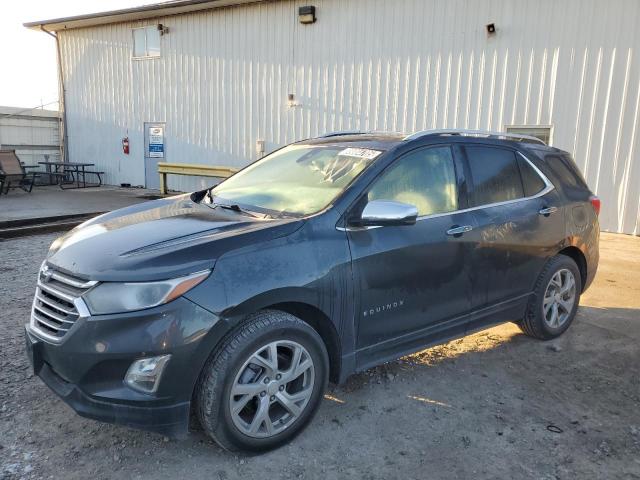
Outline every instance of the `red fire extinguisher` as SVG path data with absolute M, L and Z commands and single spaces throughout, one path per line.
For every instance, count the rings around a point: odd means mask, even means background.
M 129 141 L 128 137 L 124 137 L 122 140 L 122 145 L 123 153 L 127 155 L 129 155 Z

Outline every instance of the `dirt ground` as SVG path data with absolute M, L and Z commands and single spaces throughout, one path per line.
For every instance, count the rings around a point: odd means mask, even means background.
M 23 350 L 23 325 L 28 319 L 37 269 L 54 234 L 0 242 L 2 255 L 0 295 L 0 478 L 106 479 L 111 478 L 186 478 L 229 479 L 244 478 L 409 479 L 427 478 L 640 479 L 640 237 L 602 234 L 600 270 L 593 286 L 583 297 L 576 321 L 563 337 L 547 343 L 529 339 L 510 323 L 393 362 L 350 378 L 345 386 L 331 388 L 313 423 L 292 444 L 265 455 L 248 457 L 225 453 L 199 431 L 180 441 L 80 418 L 31 374 Z

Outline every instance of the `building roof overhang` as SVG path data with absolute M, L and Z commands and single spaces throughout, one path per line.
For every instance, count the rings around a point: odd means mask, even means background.
M 174 0 L 136 7 L 75 16 L 29 22 L 22 24 L 26 27 L 35 30 L 57 31 L 117 23 L 150 19 L 193 12 L 243 4 L 260 2 L 265 0 Z

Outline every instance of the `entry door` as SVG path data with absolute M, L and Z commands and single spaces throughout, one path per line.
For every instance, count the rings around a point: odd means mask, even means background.
M 164 122 L 159 123 L 155 122 L 144 122 L 145 153 L 145 187 L 149 189 L 159 189 L 159 177 L 157 167 L 158 163 L 166 160 L 165 137 L 166 139 L 166 126 Z
M 438 324 L 455 324 L 471 308 L 471 291 L 470 258 L 473 247 L 466 234 L 453 234 L 452 229 L 459 227 L 473 227 L 473 214 L 465 212 L 457 212 L 458 204 L 455 167 L 452 152 L 449 146 L 439 146 L 413 151 L 400 158 L 385 171 L 368 192 L 366 201 L 382 199 L 402 202 L 415 205 L 420 215 L 415 225 L 348 230 L 355 284 L 357 311 L 357 348 L 361 351 L 359 363 L 365 363 L 369 353 L 373 358 L 400 350 L 416 339 L 415 332 L 438 330 Z

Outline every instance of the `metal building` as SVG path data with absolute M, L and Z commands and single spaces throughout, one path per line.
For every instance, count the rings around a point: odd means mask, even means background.
M 27 109 L 11 107 L 0 107 L 0 149 L 7 149 L 16 150 L 17 157 L 26 165 L 38 165 L 38 161 L 60 161 L 60 125 L 59 112 L 50 110 L 38 109 Z
M 279 146 L 295 140 L 334 130 L 382 130 L 410 132 L 430 128 L 460 128 L 529 131 L 574 154 L 590 185 L 602 199 L 601 224 L 605 230 L 640 234 L 640 159 L 638 131 L 640 93 L 640 2 L 634 0 L 309 0 L 302 1 L 180 0 L 139 8 L 25 24 L 30 28 L 56 31 L 59 41 L 69 159 L 94 161 L 106 173 L 107 184 L 129 183 L 155 187 L 157 161 L 243 166 Z M 175 176 L 169 183 L 173 189 L 190 190 L 209 181 Z M 129 139 L 130 154 L 123 154 L 122 138 Z

